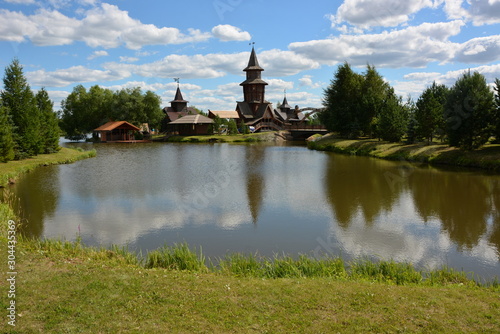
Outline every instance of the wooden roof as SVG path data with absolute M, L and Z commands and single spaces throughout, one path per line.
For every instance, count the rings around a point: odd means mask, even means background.
M 118 128 L 123 129 L 128 129 L 138 131 L 141 129 L 137 127 L 132 124 L 125 121 L 110 121 L 93 130 L 96 131 L 111 131 Z
M 180 118 L 172 122 L 168 123 L 168 125 L 179 124 L 209 124 L 213 123 L 213 120 L 203 115 L 197 114 L 193 115 L 187 115 Z
M 213 117 L 218 116 L 221 118 L 234 119 L 239 119 L 239 116 L 237 111 L 213 111 L 209 110 L 209 116 L 211 119 L 213 115 Z

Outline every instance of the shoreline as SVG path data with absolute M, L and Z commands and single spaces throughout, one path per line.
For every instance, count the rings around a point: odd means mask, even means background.
M 445 144 L 429 144 L 421 143 L 411 144 L 386 142 L 375 139 L 364 139 L 352 140 L 335 138 L 332 134 L 321 137 L 317 137 L 313 140 L 308 141 L 307 145 L 309 149 L 314 150 L 361 156 L 365 156 L 389 160 L 396 160 L 420 163 L 426 163 L 432 165 L 442 165 L 472 168 L 478 168 L 495 172 L 500 172 L 500 144 L 489 144 L 477 150 L 471 151 L 463 151 L 457 148 L 450 147 Z

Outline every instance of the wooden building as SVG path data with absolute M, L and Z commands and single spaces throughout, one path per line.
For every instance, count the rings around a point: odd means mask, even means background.
M 170 101 L 170 107 L 163 108 L 163 112 L 165 113 L 165 118 L 163 121 L 163 126 L 178 119 L 179 118 L 191 114 L 195 114 L 197 113 L 196 109 L 192 107 L 188 107 L 188 101 L 184 100 L 179 86 L 178 85 L 174 100 Z
M 99 127 L 94 130 L 94 132 L 98 133 L 101 142 L 135 142 L 135 134 L 141 131 L 141 129 L 125 121 L 110 121 Z
M 265 70 L 259 65 L 254 48 L 252 50 L 248 64 L 248 65 L 244 70 L 246 73 L 246 80 L 240 84 L 243 88 L 244 100 L 237 103 L 236 110 L 240 119 L 244 121 L 249 126 L 253 126 L 255 131 L 278 130 L 282 130 L 284 125 L 284 124 L 275 113 L 272 103 L 265 100 L 265 86 L 269 84 L 261 79 L 261 72 Z
M 167 124 L 167 129 L 168 133 L 176 134 L 184 136 L 197 135 L 208 135 L 209 126 L 213 123 L 213 120 L 203 115 L 199 114 L 188 114 L 190 115 L 183 116 L 174 121 Z

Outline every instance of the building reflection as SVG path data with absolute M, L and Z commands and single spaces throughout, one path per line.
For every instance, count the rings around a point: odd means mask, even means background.
M 259 215 L 261 209 L 265 186 L 264 174 L 262 170 L 265 157 L 266 146 L 262 145 L 250 145 L 245 149 L 246 181 L 246 187 L 248 202 L 248 207 L 254 224 L 257 224 Z

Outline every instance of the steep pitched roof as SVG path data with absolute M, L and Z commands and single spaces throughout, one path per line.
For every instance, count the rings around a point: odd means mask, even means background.
M 250 56 L 248 66 L 243 70 L 245 71 L 252 70 L 256 70 L 263 71 L 264 69 L 259 65 L 255 51 L 253 47 L 252 46 L 252 51 Z
M 173 101 L 170 101 L 170 103 L 174 102 L 181 103 L 185 103 L 190 102 L 185 100 L 184 100 L 181 92 L 179 87 L 177 87 L 177 89 L 175 97 Z
M 288 103 L 286 96 L 285 95 L 283 102 L 279 108 L 280 109 L 291 109 L 291 107 Z

